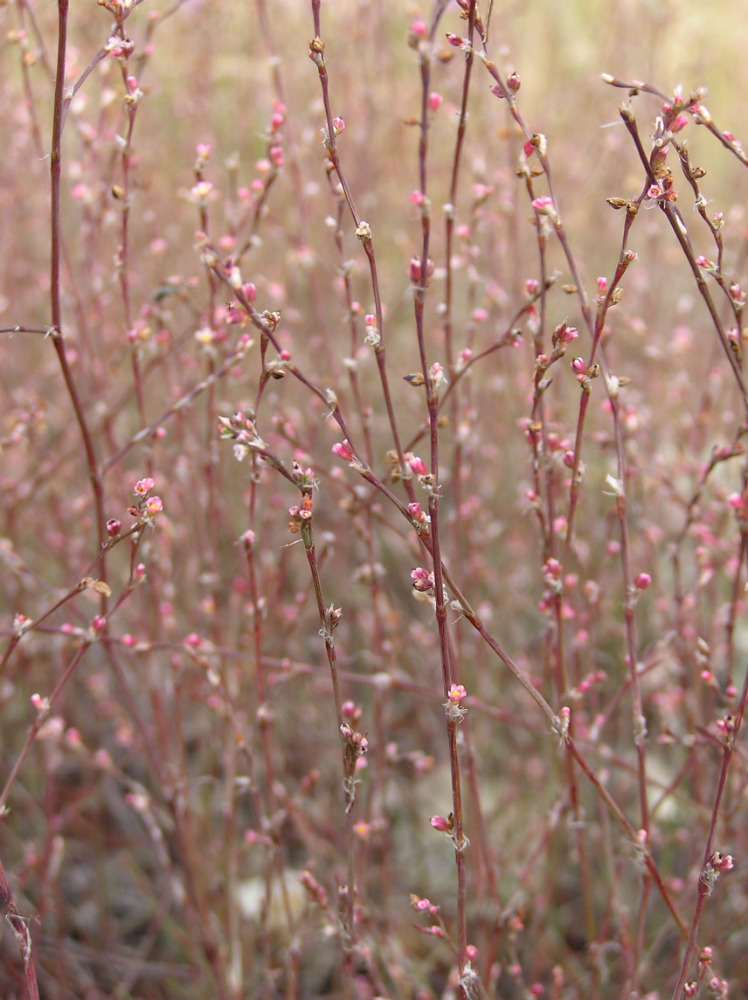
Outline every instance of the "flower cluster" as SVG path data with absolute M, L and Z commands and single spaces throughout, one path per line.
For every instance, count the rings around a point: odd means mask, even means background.
M 230 417 L 218 417 L 221 440 L 232 440 L 234 444 L 234 457 L 241 462 L 251 451 L 264 450 L 267 446 L 257 433 L 255 429 L 253 415 L 238 410 Z
M 145 477 L 137 482 L 134 487 L 133 492 L 138 499 L 137 503 L 130 506 L 127 511 L 142 523 L 153 525 L 153 519 L 163 511 L 163 503 L 160 497 L 151 494 L 156 482 L 150 477 Z M 113 518 L 107 525 L 109 534 L 119 525 Z
M 717 880 L 722 873 L 734 870 L 734 859 L 731 854 L 725 855 L 718 851 L 714 851 L 710 856 L 700 874 L 700 880 L 706 888 L 707 894 L 711 894 Z

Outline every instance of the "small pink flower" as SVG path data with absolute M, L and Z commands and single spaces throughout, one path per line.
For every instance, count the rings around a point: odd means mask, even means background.
M 438 815 L 431 816 L 430 823 L 433 829 L 446 833 L 451 833 L 454 824 L 452 819 L 448 819 Z
M 532 201 L 532 207 L 541 214 L 550 214 L 553 210 L 553 199 L 549 196 L 542 196 Z
M 413 205 L 418 207 L 423 206 L 426 201 L 426 197 L 423 192 L 416 190 L 410 194 L 410 200 Z
M 338 442 L 332 446 L 332 452 L 339 458 L 347 462 L 351 462 L 354 457 L 353 449 L 347 439 L 342 442 Z
M 408 274 L 412 283 L 419 284 L 423 278 L 423 271 L 420 258 L 413 256 L 409 263 Z M 434 271 L 434 262 L 429 258 L 426 264 L 426 280 L 430 279 Z
M 643 573 L 638 574 L 635 580 L 635 587 L 639 590 L 645 590 L 651 583 L 651 575 L 645 572 L 641 572 Z
M 442 95 L 436 92 L 429 93 L 428 104 L 430 111 L 437 111 L 443 102 L 443 98 Z
M 341 711 L 344 717 L 355 723 L 360 720 L 362 713 L 362 709 L 355 705 L 354 701 L 348 700 L 342 704 Z
M 462 701 L 466 697 L 467 693 L 465 688 L 462 684 L 458 685 L 453 683 L 450 688 L 448 694 L 449 701 L 456 704 Z
M 440 389 L 446 382 L 446 378 L 442 364 L 436 360 L 431 366 L 429 370 L 429 375 L 432 383 L 435 389 Z
M 716 851 L 709 857 L 708 865 L 716 872 L 727 872 L 734 870 L 734 858 L 730 855 L 723 855 L 720 851 Z
M 561 563 L 554 557 L 548 559 L 544 565 L 543 570 L 544 578 L 551 580 L 557 580 L 560 576 L 562 568 Z
M 160 497 L 156 496 L 148 497 L 146 504 L 146 510 L 149 515 L 153 516 L 163 511 L 163 503 Z
M 433 590 L 434 584 L 433 574 L 428 572 L 424 567 L 418 567 L 410 573 L 413 583 L 413 588 L 417 591 L 424 593 Z
M 154 487 L 155 483 L 153 479 L 149 477 L 145 477 L 137 482 L 134 488 L 134 493 L 139 496 L 145 496 Z
M 423 476 L 428 474 L 428 468 L 420 457 L 412 456 L 409 460 L 409 464 L 412 471 L 416 476 Z
M 559 346 L 564 347 L 579 337 L 578 330 L 574 327 L 563 323 L 554 331 L 553 338 L 554 346 Z

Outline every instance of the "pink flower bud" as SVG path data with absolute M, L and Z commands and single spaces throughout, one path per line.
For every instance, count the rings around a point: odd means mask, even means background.
M 353 460 L 354 456 L 353 448 L 346 438 L 343 442 L 339 442 L 333 445 L 332 450 L 333 454 L 345 461 L 349 462 Z
M 532 207 L 541 213 L 546 213 L 553 208 L 553 199 L 549 196 L 542 196 L 532 201 Z
M 678 114 L 671 122 L 669 126 L 670 131 L 674 133 L 680 132 L 684 128 L 686 127 L 689 121 L 688 117 L 684 114 Z

